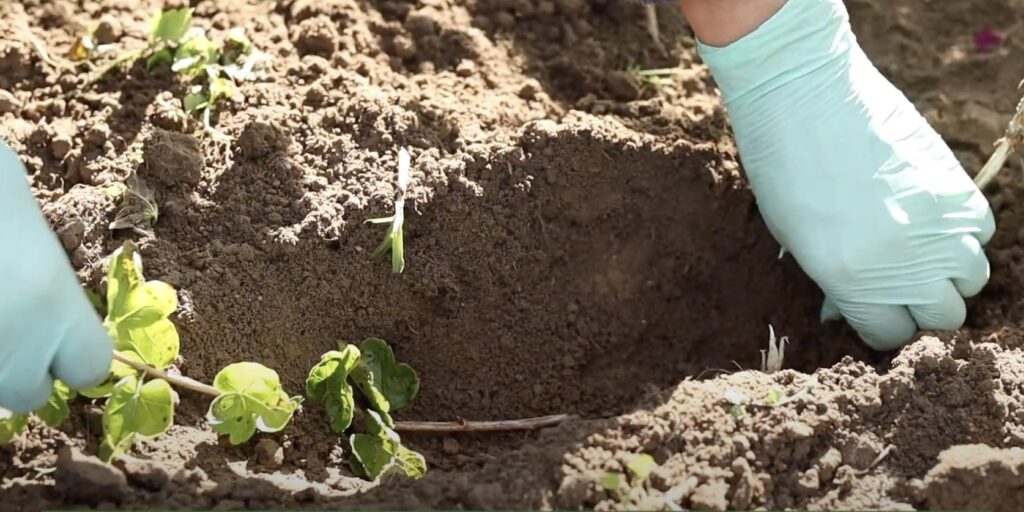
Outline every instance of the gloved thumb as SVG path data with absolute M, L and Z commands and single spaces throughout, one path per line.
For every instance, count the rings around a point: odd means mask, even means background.
M 96 312 L 91 306 L 83 293 L 73 301 L 71 309 L 67 314 L 65 327 L 51 367 L 53 377 L 62 381 L 74 389 L 87 389 L 102 383 L 109 373 L 112 361 L 112 352 L 113 346 Z

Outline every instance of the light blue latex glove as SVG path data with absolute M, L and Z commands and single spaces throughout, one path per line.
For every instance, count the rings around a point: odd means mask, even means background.
M 59 379 L 74 388 L 87 388 L 100 384 L 111 365 L 112 343 L 78 281 L 56 236 L 51 231 L 28 188 L 25 169 L 13 151 L 0 141 L 0 406 L 17 413 L 30 412 L 45 404 L 51 392 L 53 379 Z
M 911 339 L 918 330 L 953 330 L 962 326 L 966 313 L 963 297 L 977 295 L 989 278 L 989 265 L 982 248 L 996 228 L 989 205 L 943 141 L 909 101 L 869 61 L 851 30 L 847 11 L 840 0 L 789 0 L 775 15 L 750 34 L 726 47 L 698 46 L 725 99 L 741 159 L 763 217 L 775 237 L 825 293 L 822 320 L 845 318 L 871 347 L 882 351 L 897 348 Z

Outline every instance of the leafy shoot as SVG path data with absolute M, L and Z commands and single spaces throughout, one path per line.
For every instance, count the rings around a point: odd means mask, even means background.
M 417 479 L 427 472 L 423 456 L 402 446 L 390 413 L 405 407 L 415 398 L 419 388 L 419 378 L 413 369 L 406 364 L 397 362 L 390 346 L 383 340 L 369 337 L 359 347 L 343 343 L 339 344 L 339 350 L 326 353 L 310 372 L 306 382 L 306 394 L 309 399 L 323 403 L 332 430 L 340 435 L 349 431 L 358 413 L 364 417 L 364 429 L 349 436 L 351 453 L 350 464 L 356 473 L 373 481 L 396 473 Z M 365 407 L 365 411 L 358 411 L 356 390 Z
M 169 317 L 177 307 L 177 293 L 171 286 L 159 281 L 149 281 L 144 278 L 142 261 L 135 244 L 129 241 L 113 254 L 107 276 L 104 324 L 114 344 L 112 348 L 113 361 L 108 379 L 98 387 L 81 391 L 85 397 L 103 400 L 103 436 L 99 451 L 101 458 L 108 461 L 129 450 L 137 437 L 152 437 L 163 433 L 172 425 L 177 396 L 171 384 L 215 396 L 208 416 L 215 431 L 227 435 L 232 444 L 246 442 L 256 430 L 274 432 L 281 430 L 290 420 L 301 403 L 301 397 L 290 397 L 282 390 L 278 376 L 274 371 L 255 363 L 239 363 L 228 366 L 217 375 L 213 387 L 165 371 L 179 355 L 179 340 L 177 332 Z M 53 427 L 65 421 L 69 414 L 68 403 L 75 395 L 64 383 L 57 382 L 48 403 L 34 414 Z M 0 408 L 0 443 L 8 442 L 26 428 L 28 418 Z M 103 302 L 102 298 L 95 296 L 96 302 Z
M 383 240 L 371 255 L 372 259 L 378 259 L 390 251 L 392 256 L 392 269 L 394 273 L 402 273 L 405 267 L 403 233 L 405 200 L 410 177 L 411 157 L 406 148 L 401 148 L 399 152 L 398 173 L 398 183 L 394 205 L 394 215 L 387 217 L 370 219 L 366 222 L 377 224 L 387 224 L 391 225 Z
M 225 135 L 214 128 L 212 119 L 216 107 L 221 100 L 236 100 L 240 98 L 237 82 L 256 79 L 255 67 L 269 59 L 269 55 L 257 51 L 240 26 L 232 29 L 220 45 L 208 38 L 205 29 L 192 26 L 193 8 L 160 10 L 152 20 L 148 45 L 142 49 L 126 53 L 101 70 L 94 78 L 94 82 L 126 63 L 144 58 L 147 71 L 161 65 L 170 65 L 170 70 L 188 79 L 187 92 L 181 101 L 183 111 L 199 120 L 203 131 L 219 139 L 226 139 Z

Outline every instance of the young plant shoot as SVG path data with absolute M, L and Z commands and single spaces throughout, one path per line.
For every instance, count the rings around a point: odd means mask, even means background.
M 409 405 L 418 393 L 419 379 L 415 371 L 407 364 L 397 363 L 391 347 L 383 340 L 369 337 L 359 346 L 341 343 L 338 350 L 326 353 L 311 371 L 306 382 L 306 394 L 309 399 L 323 403 L 332 430 L 340 435 L 349 431 L 358 414 L 363 418 L 363 431 L 352 433 L 349 437 L 351 467 L 356 474 L 372 480 L 397 474 L 419 479 L 427 470 L 423 456 L 403 446 L 390 413 Z M 355 389 L 359 391 L 366 411 L 358 411 Z
M 208 418 L 216 431 L 229 436 L 230 443 L 237 444 L 247 441 L 257 429 L 264 432 L 277 432 L 286 425 L 301 403 L 300 397 L 290 397 L 282 390 L 277 373 L 256 363 L 237 363 L 224 368 L 216 377 L 213 387 L 179 376 L 173 376 L 165 372 L 178 355 L 180 346 L 178 333 L 169 318 L 177 307 L 177 292 L 167 283 L 145 280 L 140 256 L 133 242 L 127 242 L 112 255 L 108 273 L 104 324 L 113 343 L 114 358 L 108 379 L 98 387 L 80 392 L 85 397 L 103 400 L 103 436 L 99 451 L 101 458 L 109 461 L 130 449 L 136 437 L 152 437 L 163 433 L 172 425 L 177 397 L 171 383 L 215 395 Z M 68 402 L 75 394 L 58 381 L 48 403 L 35 414 L 48 425 L 57 426 L 69 416 Z M 24 430 L 28 417 L 0 410 L 0 442 L 7 442 Z
M 402 273 L 405 267 L 403 232 L 405 199 L 410 178 L 411 157 L 407 149 L 401 147 L 399 151 L 398 174 L 398 183 L 394 203 L 394 215 L 387 217 L 370 219 L 366 222 L 377 224 L 391 224 L 390 228 L 382 241 L 372 254 L 372 258 L 377 259 L 390 251 L 392 256 L 392 269 L 394 273 Z
M 145 48 L 124 54 L 99 72 L 93 80 L 98 80 L 111 70 L 145 57 L 147 70 L 169 63 L 171 70 L 187 79 L 187 92 L 182 99 L 182 110 L 200 120 L 204 131 L 223 140 L 225 136 L 212 127 L 212 116 L 220 100 L 240 98 L 237 82 L 256 79 L 255 66 L 268 59 L 267 55 L 256 50 L 242 28 L 235 28 L 230 31 L 224 41 L 218 44 L 209 39 L 204 29 L 192 26 L 193 8 L 180 8 L 158 12 L 151 23 L 149 42 Z

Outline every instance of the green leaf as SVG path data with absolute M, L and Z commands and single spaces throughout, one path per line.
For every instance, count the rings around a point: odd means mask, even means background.
M 151 70 L 162 64 L 173 62 L 173 54 L 169 49 L 165 48 L 153 53 L 147 58 L 146 65 L 147 70 Z
M 191 92 L 186 94 L 182 101 L 184 112 L 191 114 L 199 110 L 207 108 L 209 105 L 209 99 L 206 94 L 199 92 Z
M 230 30 L 226 39 L 226 44 L 239 46 L 243 53 L 249 53 L 253 50 L 253 45 L 247 36 L 243 27 L 235 27 Z
M 75 392 L 62 382 L 58 380 L 54 382 L 53 390 L 46 405 L 35 412 L 48 426 L 57 427 L 69 417 L 70 413 L 68 402 L 75 397 Z
M 360 366 L 367 368 L 373 376 L 372 384 L 374 388 L 378 389 L 390 405 L 390 409 L 381 410 L 383 412 L 397 411 L 411 403 L 418 393 L 420 382 L 416 373 L 408 364 L 398 363 L 391 348 L 384 340 L 377 338 L 367 338 L 361 345 L 361 355 Z
M 402 225 L 399 225 L 393 238 L 391 246 L 392 264 L 393 273 L 402 273 L 405 267 L 404 250 L 404 237 L 403 233 L 404 229 Z
M 158 281 L 149 281 L 140 283 L 129 289 L 120 310 L 111 315 L 112 319 L 126 328 L 146 327 L 162 319 L 166 319 L 178 306 L 176 290 L 168 284 Z
M 300 405 L 301 399 L 297 397 L 289 397 L 281 387 L 279 378 L 276 372 L 257 363 L 245 362 L 230 365 L 217 374 L 213 385 L 223 394 L 212 402 L 207 415 L 208 420 L 217 432 L 228 436 L 232 444 L 241 444 L 250 439 L 257 429 L 263 432 L 277 432 L 284 428 Z
M 115 386 L 112 394 L 105 404 L 103 419 L 104 435 L 100 450 L 100 457 L 108 461 L 118 456 L 130 447 L 136 435 L 147 437 L 158 435 L 166 431 L 173 421 L 174 409 L 174 392 L 166 381 L 158 379 L 146 382 L 140 386 L 140 380 L 135 376 L 128 376 L 119 381 Z
M 331 351 L 323 355 L 320 362 L 311 370 L 306 382 L 306 394 L 311 399 L 324 401 L 332 429 L 337 433 L 341 433 L 348 429 L 351 424 L 355 409 L 354 394 L 352 389 L 347 380 L 350 373 L 359 363 L 360 355 L 358 348 L 351 345 L 343 347 L 341 351 Z
M 622 483 L 621 475 L 618 473 L 609 472 L 602 475 L 600 479 L 601 487 L 605 490 L 611 492 L 618 492 Z
M 151 23 L 150 41 L 155 42 L 177 43 L 188 32 L 191 22 L 194 9 L 190 8 L 183 8 L 157 12 Z
M 385 440 L 373 435 L 357 433 L 350 436 L 350 446 L 354 459 L 353 470 L 371 480 L 376 480 L 392 462 L 393 456 L 389 451 Z
M 355 472 L 371 480 L 397 475 L 403 475 L 413 478 L 420 478 L 427 472 L 425 458 L 420 454 L 403 446 L 397 433 L 387 426 L 384 419 L 374 411 L 368 411 L 365 422 L 367 433 L 358 433 L 350 436 L 350 446 L 352 454 L 350 464 Z
M 114 360 L 112 363 L 110 373 L 107 381 L 100 385 L 94 388 L 79 391 L 80 394 L 88 398 L 97 399 L 107 397 L 111 395 L 116 384 L 126 377 L 131 376 L 137 376 L 139 372 L 127 364 Z M 142 362 L 142 358 L 137 354 L 131 351 L 123 351 L 121 354 L 135 361 Z
M 125 310 L 125 302 L 130 291 L 136 287 L 144 281 L 141 257 L 137 252 L 136 246 L 130 240 L 113 253 L 107 277 L 107 298 L 108 318 L 112 316 L 116 318 Z
M 165 318 L 145 327 L 129 328 L 119 327 L 117 332 L 118 344 L 118 349 L 126 353 L 133 352 L 138 355 L 140 360 L 148 365 L 162 370 L 168 367 L 177 356 L 180 350 L 180 337 L 172 322 Z
M 390 403 L 375 382 L 376 377 L 370 368 L 361 364 L 352 369 L 350 374 L 353 381 L 368 401 L 371 408 L 382 413 L 388 413 L 391 409 Z
M 390 251 L 392 256 L 392 267 L 393 273 L 399 273 L 403 272 L 405 267 L 403 226 L 404 222 L 402 214 L 393 216 L 394 217 L 370 219 L 366 222 L 377 223 L 391 222 L 392 224 L 384 238 L 371 255 L 371 259 L 379 259 Z
M 246 35 L 243 27 L 234 27 L 229 32 L 225 42 L 225 47 L 222 58 L 222 62 L 226 65 L 232 65 L 236 63 L 241 56 L 251 54 L 254 48 L 252 43 Z
M 215 44 L 205 35 L 205 31 L 199 28 L 195 28 L 190 31 L 187 37 L 175 51 L 171 68 L 175 72 L 195 75 L 200 73 L 212 64 L 216 63 L 219 59 L 219 52 Z
M 230 79 L 222 78 L 215 78 L 210 80 L 209 85 L 210 94 L 209 101 L 211 105 L 215 104 L 220 98 L 225 98 L 230 99 L 234 98 L 237 93 L 237 89 L 234 83 Z
M 177 356 L 180 349 L 180 340 L 176 329 L 168 317 L 177 307 L 177 295 L 172 286 L 159 281 L 148 281 L 144 280 L 141 258 L 133 244 L 128 242 L 114 253 L 108 273 L 107 293 L 108 311 L 105 323 L 114 341 L 115 348 L 126 353 L 133 352 L 139 356 L 139 360 L 158 369 L 165 369 Z
M 399 444 L 395 459 L 395 467 L 407 476 L 417 479 L 425 475 L 427 471 L 427 466 L 426 461 L 423 455 L 416 452 Z
M 647 454 L 640 454 L 630 461 L 627 466 L 629 470 L 637 480 L 644 481 L 657 466 L 657 464 L 653 457 Z
M 27 415 L 16 414 L 6 409 L 0 407 L 0 444 L 6 444 L 21 434 L 26 428 L 28 419 Z

